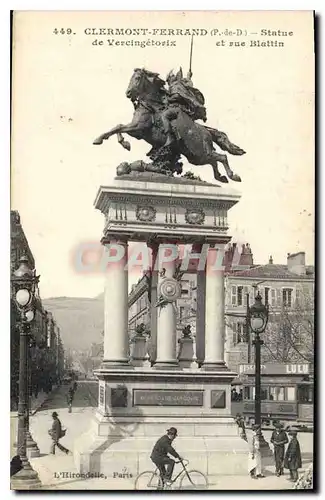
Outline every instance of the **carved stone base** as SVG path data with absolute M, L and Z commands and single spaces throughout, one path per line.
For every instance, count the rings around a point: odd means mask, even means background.
M 29 461 L 24 463 L 24 468 L 12 477 L 10 481 L 11 489 L 20 491 L 21 490 L 33 490 L 40 489 L 42 485 L 37 473 L 30 465 Z
M 27 431 L 26 436 L 26 451 L 28 458 L 35 458 L 40 456 L 40 451 L 37 444 L 33 439 L 31 435 L 30 431 Z
M 175 446 L 179 453 L 190 461 L 190 468 L 196 468 L 208 475 L 225 474 L 232 470 L 232 474 L 247 474 L 247 443 L 238 436 L 237 426 L 231 415 L 230 406 L 231 381 L 236 374 L 229 372 L 189 372 L 182 370 L 137 370 L 131 372 L 120 370 L 101 371 L 96 372 L 103 390 L 97 413 L 88 431 L 75 442 L 74 455 L 76 466 L 81 473 L 93 472 L 102 473 L 110 477 L 126 468 L 134 476 L 147 469 L 151 470 L 153 466 L 150 460 L 150 453 L 157 439 L 166 433 L 167 428 L 174 426 L 179 430 Z

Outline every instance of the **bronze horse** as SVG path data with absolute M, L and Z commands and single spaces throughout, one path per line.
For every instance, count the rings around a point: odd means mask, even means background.
M 164 146 L 166 142 L 166 135 L 159 120 L 159 112 L 167 106 L 167 92 L 164 87 L 165 83 L 157 74 L 143 69 L 135 69 L 125 94 L 133 102 L 135 109 L 132 120 L 128 125 L 120 124 L 98 137 L 93 144 L 100 144 L 116 133 L 119 142 L 125 149 L 130 150 L 130 143 L 124 140 L 122 133 L 126 133 L 131 137 L 148 142 L 156 150 Z M 191 164 L 199 166 L 209 164 L 213 167 L 214 178 L 221 182 L 228 182 L 227 177 L 220 174 L 218 167 L 218 161 L 223 165 L 229 179 L 240 182 L 240 177 L 232 171 L 228 163 L 227 155 L 216 152 L 213 145 L 214 142 L 223 150 L 235 155 L 244 155 L 245 151 L 230 142 L 226 134 L 215 129 L 194 122 L 186 112 L 178 107 L 172 126 L 177 139 L 177 148 L 180 154 L 184 155 Z

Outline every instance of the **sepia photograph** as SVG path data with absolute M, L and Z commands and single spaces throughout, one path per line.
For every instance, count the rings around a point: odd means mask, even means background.
M 10 316 L 10 490 L 167 491 L 280 491 L 315 490 L 315 369 L 315 12 L 311 10 L 131 11 L 68 11 L 14 10 L 11 19 Z

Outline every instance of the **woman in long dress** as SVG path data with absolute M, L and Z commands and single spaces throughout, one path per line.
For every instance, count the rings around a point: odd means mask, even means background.
M 260 446 L 260 426 L 255 424 L 252 428 L 253 432 L 252 441 L 251 439 L 250 445 L 248 461 L 248 469 L 250 476 L 254 479 L 266 477 L 262 473 L 262 464 Z

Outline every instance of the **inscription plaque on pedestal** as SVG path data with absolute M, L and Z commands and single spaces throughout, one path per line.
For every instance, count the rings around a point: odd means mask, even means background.
M 133 389 L 133 406 L 203 406 L 203 396 L 204 392 L 199 390 L 188 391 L 184 390 L 146 390 Z

